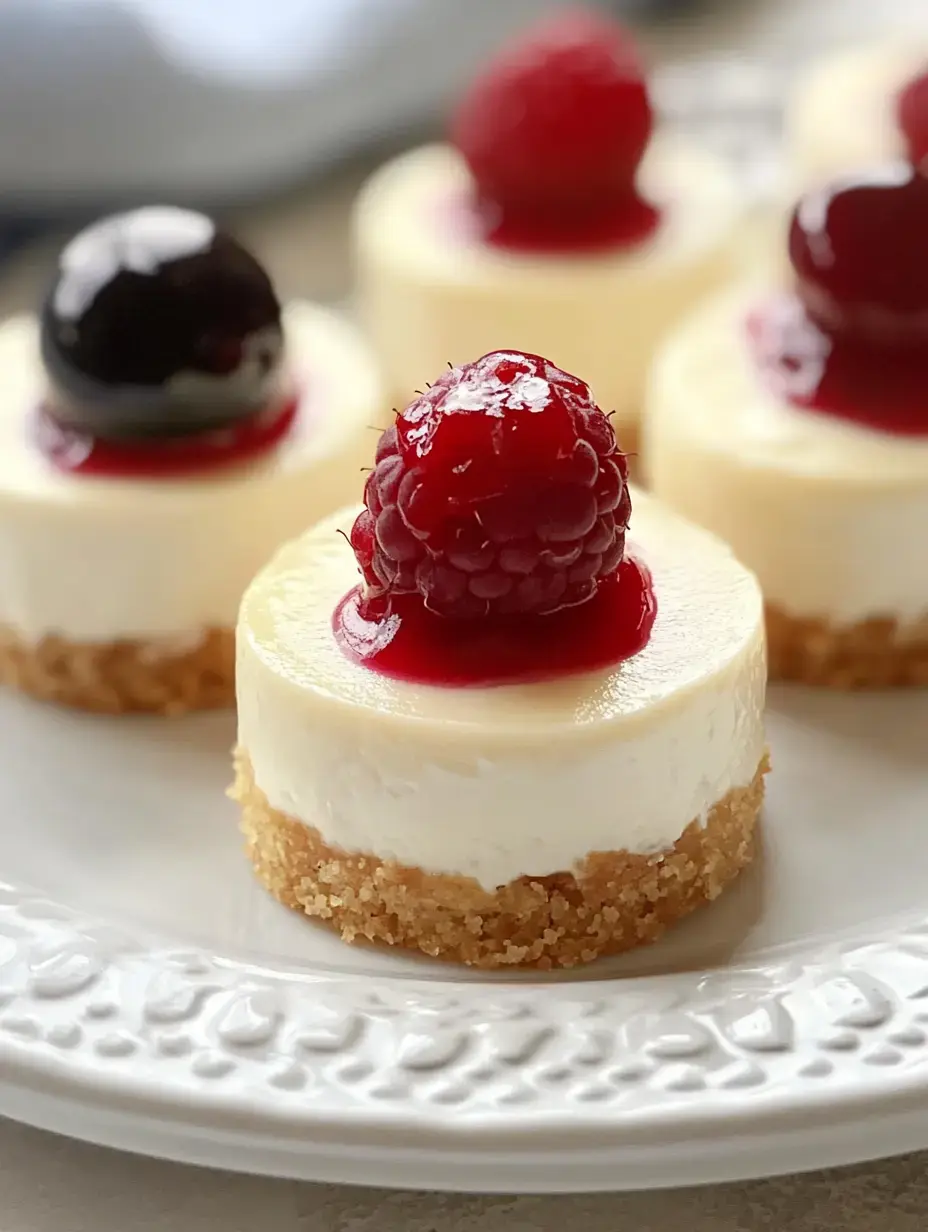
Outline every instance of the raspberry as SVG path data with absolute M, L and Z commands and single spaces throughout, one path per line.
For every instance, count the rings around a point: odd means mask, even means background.
M 470 167 L 484 211 L 512 218 L 586 219 L 608 211 L 634 196 L 634 178 L 652 131 L 652 113 L 637 49 L 622 26 L 603 15 L 579 9 L 545 21 L 501 51 L 477 78 L 454 114 L 450 135 Z
M 906 144 L 908 157 L 913 164 L 918 165 L 928 160 L 928 70 L 908 83 L 899 95 L 897 101 L 897 113 L 898 123 Z
M 444 616 L 463 618 L 544 614 L 585 602 L 621 564 L 631 506 L 625 456 L 619 451 L 611 424 L 595 403 L 588 386 L 537 355 L 496 351 L 446 374 L 402 412 L 379 440 L 375 465 L 365 484 L 365 509 L 355 521 L 350 539 L 363 575 L 368 600 L 418 592 L 429 610 Z
M 853 335 L 888 345 L 923 340 L 928 332 L 928 266 L 919 258 L 928 221 L 928 178 L 901 162 L 870 170 L 804 196 L 794 211 L 789 234 L 789 255 L 798 280 L 798 292 L 809 314 L 827 333 Z

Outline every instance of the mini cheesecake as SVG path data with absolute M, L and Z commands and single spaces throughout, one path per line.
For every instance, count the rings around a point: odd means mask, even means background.
M 41 698 L 101 712 L 148 711 L 168 713 L 234 704 L 234 624 L 247 580 L 278 545 L 345 501 L 370 450 L 370 428 L 383 414 L 376 365 L 353 326 L 335 314 L 307 303 L 291 303 L 282 313 L 269 279 L 255 258 L 201 214 L 153 207 L 104 219 L 67 245 L 39 319 L 22 315 L 0 324 L 0 366 L 4 393 L 0 429 L 0 681 Z
M 766 673 L 762 602 L 756 581 L 721 542 L 628 487 L 613 431 L 584 384 L 536 356 L 499 352 L 446 374 L 400 415 L 381 441 L 362 507 L 337 513 L 280 551 L 247 589 L 236 639 L 239 733 L 235 787 L 251 860 L 263 885 L 284 904 L 336 928 L 346 942 L 369 939 L 480 967 L 569 966 L 655 940 L 669 926 L 718 895 L 750 860 L 766 765 L 763 714 Z
M 626 33 L 606 17 L 571 12 L 545 22 L 492 60 L 461 101 L 451 125 L 451 141 L 407 152 L 377 171 L 358 199 L 354 226 L 360 310 L 397 403 L 402 405 L 448 364 L 459 364 L 503 341 L 510 346 L 548 355 L 563 367 L 584 373 L 601 405 L 613 413 L 622 447 L 634 452 L 646 373 L 653 350 L 665 332 L 702 294 L 731 277 L 738 247 L 733 238 L 740 210 L 736 185 L 726 164 L 691 142 L 659 131 L 652 137 L 652 116 L 639 58 Z
M 901 158 L 919 163 L 928 153 L 928 36 L 848 48 L 824 57 L 800 78 L 786 107 L 784 141 L 788 177 L 793 194 L 823 185 L 840 176 Z
M 840 688 L 928 685 L 928 366 L 928 339 L 925 335 L 928 283 L 920 254 L 928 221 L 928 182 L 905 164 L 894 164 L 807 194 L 794 213 L 789 241 L 795 283 L 776 287 L 736 286 L 703 307 L 669 340 L 655 367 L 645 427 L 644 462 L 656 494 L 680 512 L 723 537 L 761 582 L 766 602 L 771 677 Z

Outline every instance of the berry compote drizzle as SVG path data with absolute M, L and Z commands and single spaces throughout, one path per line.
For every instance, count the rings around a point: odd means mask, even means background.
M 928 179 L 906 164 L 893 164 L 802 198 L 793 215 L 788 250 L 797 281 L 795 293 L 774 297 L 749 316 L 748 335 L 755 360 L 767 384 L 793 404 L 884 432 L 904 436 L 928 436 L 928 262 L 925 258 L 928 229 Z
M 78 475 L 135 478 L 178 478 L 219 468 L 245 464 L 273 449 L 292 432 L 300 409 L 300 399 L 289 398 L 231 426 L 176 436 L 148 439 L 143 443 L 125 440 L 110 440 L 61 425 L 45 404 L 37 409 L 34 424 L 34 438 L 39 449 L 57 469 Z
M 417 594 L 365 602 L 359 586 L 344 597 L 336 609 L 333 628 L 341 649 L 349 658 L 389 677 L 413 683 L 452 687 L 531 683 L 615 666 L 641 652 L 647 644 L 656 614 L 656 603 L 649 573 L 639 561 L 627 556 L 612 577 L 600 583 L 593 597 L 580 605 L 529 618 L 499 616 L 459 622 L 430 612 Z

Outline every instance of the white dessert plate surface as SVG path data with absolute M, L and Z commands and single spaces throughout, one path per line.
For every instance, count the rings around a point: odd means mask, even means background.
M 773 762 L 759 861 L 730 893 L 649 951 L 559 975 L 485 976 L 370 949 L 349 947 L 271 901 L 255 883 L 241 851 L 235 807 L 224 798 L 235 724 L 229 714 L 174 721 L 99 719 L 45 708 L 5 693 L 0 702 L 0 1113 L 91 1141 L 186 1161 L 296 1177 L 410 1187 L 519 1191 L 637 1188 L 729 1179 L 843 1163 L 928 1145 L 928 695 L 846 697 L 773 689 L 769 722 Z

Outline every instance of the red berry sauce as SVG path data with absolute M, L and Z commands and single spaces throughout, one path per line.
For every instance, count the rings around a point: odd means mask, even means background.
M 571 253 L 632 247 L 646 240 L 658 226 L 661 213 L 638 194 L 636 176 L 651 135 L 653 119 L 642 63 L 630 36 L 622 26 L 601 14 L 579 9 L 546 20 L 497 54 L 473 83 L 453 116 L 451 136 L 473 174 L 474 198 L 468 205 L 474 226 L 486 242 L 511 250 Z
M 300 398 L 291 398 L 248 419 L 241 419 L 227 427 L 164 438 L 107 440 L 60 425 L 45 406 L 39 407 L 34 420 L 34 437 L 37 447 L 58 470 L 80 475 L 149 479 L 168 479 L 246 464 L 271 450 L 294 430 L 300 409 Z
M 516 352 L 495 352 L 444 374 L 402 413 L 379 440 L 374 467 L 365 484 L 365 506 L 352 527 L 350 539 L 364 583 L 341 602 L 334 616 L 335 635 L 344 652 L 355 661 L 393 676 L 447 686 L 525 681 L 606 667 L 638 653 L 647 642 L 656 609 L 647 571 L 624 555 L 631 506 L 625 457 L 619 450 L 611 423 L 595 403 L 587 385 L 539 356 Z
M 512 616 L 460 622 L 430 613 L 418 595 L 395 596 L 388 601 L 366 602 L 356 587 L 337 606 L 333 625 L 337 642 L 348 658 L 392 678 L 435 686 L 479 686 L 532 683 L 567 675 L 606 669 L 633 657 L 646 647 L 656 614 L 656 603 L 648 570 L 634 558 L 626 557 L 615 574 L 599 585 L 593 597 L 583 604 L 529 619 Z
M 922 259 L 928 227 L 928 179 L 903 163 L 870 172 L 802 198 L 793 215 L 788 249 L 797 281 L 795 294 L 776 297 L 756 310 L 748 320 L 748 337 L 758 366 L 766 382 L 791 403 L 884 432 L 912 436 L 928 435 L 928 262 Z
M 586 214 L 577 219 L 562 216 L 546 217 L 507 213 L 492 205 L 457 200 L 441 211 L 455 235 L 463 235 L 515 253 L 543 253 L 552 255 L 577 256 L 636 248 L 650 238 L 660 226 L 661 211 L 633 192 L 627 199 L 600 214 Z

